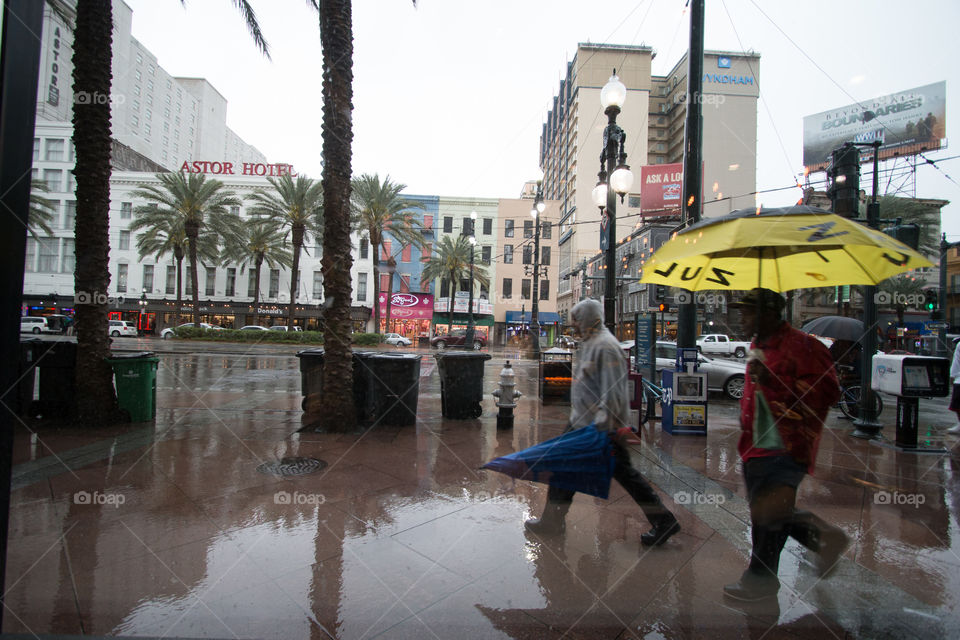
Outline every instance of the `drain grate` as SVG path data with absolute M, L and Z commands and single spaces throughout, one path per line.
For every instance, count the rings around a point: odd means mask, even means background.
M 261 473 L 282 476 L 296 476 L 310 474 L 325 468 L 327 464 L 325 461 L 314 458 L 304 457 L 285 457 L 279 461 L 269 462 L 261 464 L 257 467 L 257 471 Z

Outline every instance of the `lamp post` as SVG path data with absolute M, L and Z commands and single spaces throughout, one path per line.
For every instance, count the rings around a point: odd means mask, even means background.
M 532 300 L 530 331 L 532 339 L 532 352 L 535 359 L 539 361 L 540 353 L 540 328 L 538 312 L 539 308 L 540 252 L 540 239 L 541 227 L 539 216 L 545 209 L 545 205 L 543 201 L 542 182 L 538 181 L 536 194 L 533 206 L 530 213 L 534 220 L 534 242 Z
M 464 343 L 467 348 L 473 348 L 475 336 L 475 328 L 473 308 L 474 298 L 473 290 L 474 288 L 474 271 L 475 249 L 476 240 L 475 235 L 475 226 L 477 218 L 477 211 L 472 211 L 470 215 L 471 221 L 471 232 L 469 237 L 470 249 L 469 293 L 468 304 L 468 323 L 466 331 Z
M 381 271 L 388 273 L 388 283 L 387 292 L 385 300 L 386 307 L 385 310 L 385 323 L 383 333 L 390 333 L 391 304 L 392 300 L 392 286 L 394 274 L 396 270 L 396 259 L 391 255 L 386 262 L 385 266 L 381 267 Z
M 626 87 L 618 78 L 614 69 L 613 74 L 601 91 L 600 100 L 608 119 L 608 123 L 603 132 L 603 146 L 600 157 L 601 168 L 598 175 L 599 181 L 592 193 L 593 202 L 599 207 L 605 207 L 606 225 L 601 225 L 601 249 L 605 250 L 605 275 L 604 308 L 605 323 L 611 333 L 616 334 L 615 304 L 616 292 L 616 227 L 616 195 L 620 194 L 621 202 L 633 183 L 633 175 L 626 163 L 625 139 L 626 135 L 622 128 L 617 125 L 616 119 L 626 98 Z
M 148 302 L 145 292 L 143 292 L 139 300 L 139 304 L 140 312 L 138 319 L 138 331 L 142 336 L 145 332 L 143 326 L 143 316 L 146 310 Z

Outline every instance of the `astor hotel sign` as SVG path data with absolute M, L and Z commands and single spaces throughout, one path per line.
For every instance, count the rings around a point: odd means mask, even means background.
M 186 173 L 200 173 L 214 175 L 233 175 L 277 177 L 287 175 L 294 177 L 298 175 L 290 164 L 278 163 L 250 163 L 246 162 L 235 164 L 231 162 L 219 161 L 184 161 L 179 172 Z

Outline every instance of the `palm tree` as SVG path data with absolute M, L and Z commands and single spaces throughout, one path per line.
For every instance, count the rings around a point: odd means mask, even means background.
M 157 214 L 173 216 L 181 222 L 187 242 L 187 251 L 191 272 L 193 320 L 195 326 L 200 327 L 198 273 L 198 242 L 201 232 L 211 232 L 218 237 L 224 237 L 229 231 L 229 206 L 240 206 L 240 200 L 231 191 L 224 191 L 222 182 L 206 178 L 204 174 L 161 173 L 156 175 L 160 185 L 145 184 L 131 193 L 132 197 L 139 198 L 157 206 Z
M 107 328 L 108 316 L 106 297 L 110 282 L 109 263 L 109 190 L 111 146 L 110 100 L 74 100 L 72 122 L 76 161 L 74 171 L 76 179 L 77 211 L 75 227 L 76 261 L 74 283 L 75 291 L 95 293 L 91 300 L 103 303 L 76 305 L 76 322 L 78 330 L 76 378 L 77 417 L 84 423 L 93 424 L 111 420 L 116 415 L 117 403 L 112 380 L 112 367 L 106 362 L 110 352 Z M 98 0 L 77 0 L 73 50 L 73 92 L 75 96 L 109 96 L 111 91 L 112 38 L 113 24 L 111 3 Z
M 39 241 L 41 237 L 40 231 L 48 237 L 53 235 L 52 225 L 54 224 L 57 211 L 57 203 L 38 194 L 49 191 L 46 182 L 42 180 L 32 180 L 28 219 L 28 231 L 33 238 Z
M 182 219 L 177 215 L 167 210 L 161 210 L 153 205 L 140 205 L 135 210 L 135 218 L 129 228 L 133 232 L 144 231 L 136 236 L 138 253 L 141 259 L 152 254 L 158 262 L 165 254 L 172 253 L 176 263 L 176 323 L 181 324 L 182 294 L 182 263 L 188 249 L 188 245 Z M 218 259 L 218 237 L 212 233 L 203 233 L 199 239 L 198 252 L 204 262 L 215 263 Z
M 412 209 L 423 208 L 419 203 L 404 199 L 399 195 L 407 185 L 392 182 L 388 175 L 381 184 L 378 174 L 371 175 L 365 174 L 352 181 L 351 205 L 356 229 L 367 233 L 374 258 L 374 316 L 376 331 L 379 331 L 379 300 L 380 254 L 384 239 L 384 233 L 388 232 L 403 245 L 413 245 L 419 248 L 423 247 L 422 224 L 417 219 Z
M 259 303 L 261 267 L 265 263 L 271 268 L 282 266 L 289 269 L 293 262 L 293 256 L 286 246 L 284 233 L 275 220 L 269 219 L 257 219 L 248 221 L 237 220 L 235 225 L 231 225 L 233 230 L 225 236 L 221 257 L 223 266 L 234 263 L 239 265 L 241 275 L 245 267 L 252 266 L 255 270 L 253 300 L 254 317 L 253 324 L 259 324 Z
M 910 273 L 903 273 L 883 281 L 878 287 L 878 290 L 889 295 L 897 314 L 898 326 L 904 326 L 905 299 L 912 296 L 923 297 L 923 290 L 926 283 L 922 278 Z
M 468 236 L 462 235 L 457 236 L 445 235 L 435 247 L 433 252 L 422 272 L 422 279 L 426 281 L 439 279 L 448 279 L 451 284 L 448 309 L 448 319 L 452 326 L 453 320 L 454 299 L 458 284 L 461 280 L 469 277 L 470 271 L 470 259 L 471 247 Z M 484 267 L 474 264 L 473 279 L 484 287 L 489 287 L 489 278 Z
M 295 179 L 288 174 L 278 178 L 267 178 L 274 190 L 257 190 L 248 198 L 254 205 L 248 210 L 251 215 L 275 220 L 281 229 L 288 229 L 292 239 L 292 259 L 290 297 L 287 315 L 287 323 L 288 331 L 292 329 L 297 290 L 300 255 L 303 244 L 309 242 L 311 234 L 318 235 L 322 233 L 322 184 L 300 175 Z
M 926 204 L 914 198 L 905 198 L 892 195 L 884 195 L 877 199 L 880 206 L 880 216 L 884 219 L 902 218 L 903 224 L 912 223 L 917 224 L 920 229 L 920 237 L 918 247 L 918 251 L 925 256 L 935 261 L 940 252 L 940 239 L 938 233 L 940 222 L 940 211 L 938 207 Z

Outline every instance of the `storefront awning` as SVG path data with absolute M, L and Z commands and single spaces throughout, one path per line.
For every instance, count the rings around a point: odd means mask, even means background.
M 526 311 L 522 313 L 517 311 L 506 311 L 506 323 L 511 324 L 527 324 L 531 322 L 531 311 Z M 558 312 L 538 312 L 538 321 L 541 325 L 546 324 L 552 324 L 561 322 Z

